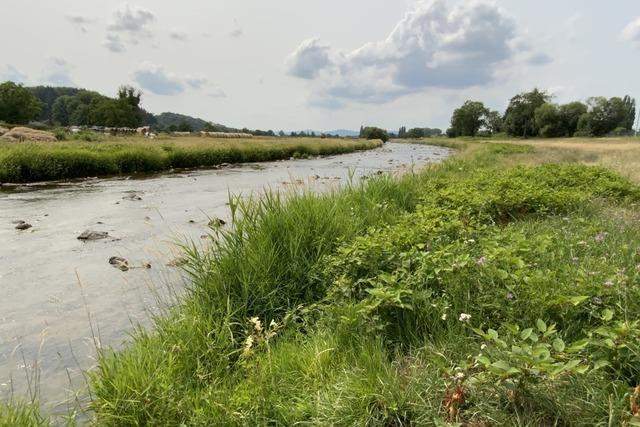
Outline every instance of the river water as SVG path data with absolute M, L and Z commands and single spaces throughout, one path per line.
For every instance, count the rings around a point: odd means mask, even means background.
M 269 188 L 274 190 L 305 185 L 319 191 L 338 186 L 352 175 L 355 180 L 382 171 L 397 172 L 444 160 L 451 152 L 445 148 L 411 144 L 387 143 L 383 148 L 364 152 L 304 160 L 291 160 L 149 176 L 84 180 L 65 184 L 0 187 L 0 346 L 0 400 L 26 396 L 38 389 L 41 400 L 63 412 L 66 404 L 77 392 L 83 396 L 83 372 L 96 364 L 96 345 L 119 346 L 137 325 L 149 325 L 151 315 L 159 312 L 179 296 L 185 281 L 180 269 L 168 265 L 181 254 L 175 242 L 198 241 L 207 233 L 209 218 L 229 218 L 229 194 L 248 196 Z M 107 239 L 84 242 L 76 238 L 86 229 L 110 233 Z M 108 263 L 111 256 L 127 258 L 131 269 L 123 272 Z M 22 220 L 34 225 L 30 230 L 16 231 L 14 221 Z M 129 200 L 134 191 L 142 200 Z

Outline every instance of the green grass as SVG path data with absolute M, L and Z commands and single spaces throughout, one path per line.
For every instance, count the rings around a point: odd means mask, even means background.
M 23 183 L 133 173 L 157 172 L 177 168 L 211 167 L 226 163 L 260 162 L 292 158 L 303 158 L 321 155 L 340 154 L 380 147 L 382 141 L 317 139 L 299 139 L 257 138 L 249 140 L 219 140 L 208 138 L 184 138 L 167 138 L 150 141 L 142 138 L 123 138 L 104 141 L 86 142 L 79 141 L 50 143 L 0 143 L 0 182 Z
M 567 164 L 502 169 L 498 166 L 505 157 L 530 153 L 528 148 L 488 144 L 467 160 L 455 160 L 400 179 L 383 178 L 335 194 L 303 195 L 286 199 L 272 193 L 259 200 L 233 203 L 234 225 L 231 231 L 213 230 L 214 246 L 206 252 L 187 247 L 192 284 L 186 299 L 167 317 L 157 319 L 155 331 L 139 331 L 125 351 L 103 353 L 92 383 L 97 425 L 460 425 L 620 425 L 632 421 L 629 401 L 633 387 L 639 383 L 640 339 L 636 324 L 640 308 L 639 237 L 636 212 L 640 189 L 606 169 Z M 457 386 L 465 398 L 450 401 Z M 461 314 L 470 315 L 468 322 L 459 320 Z
M 41 415 L 39 406 L 35 403 L 24 403 L 11 402 L 11 405 L 0 404 L 0 427 L 42 427 L 50 425 L 50 421 Z

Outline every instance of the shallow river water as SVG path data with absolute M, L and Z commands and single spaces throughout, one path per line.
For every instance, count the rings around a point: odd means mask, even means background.
M 449 149 L 421 145 L 388 143 L 382 148 L 365 152 L 305 160 L 293 160 L 139 177 L 88 180 L 54 185 L 0 187 L 0 401 L 13 395 L 26 397 L 38 387 L 41 400 L 52 404 L 68 401 L 75 391 L 82 390 L 84 382 L 82 372 L 95 365 L 96 344 L 119 346 L 137 325 L 149 325 L 149 314 L 154 314 L 179 294 L 185 283 L 179 268 L 167 266 L 180 255 L 175 243 L 189 240 L 198 241 L 208 230 L 209 217 L 229 217 L 228 194 L 257 195 L 266 188 L 277 189 L 306 185 L 319 191 L 338 186 L 353 173 L 355 179 L 381 171 L 395 172 L 445 159 L 450 153 Z M 124 273 L 108 263 L 111 256 L 126 257 L 131 267 L 141 267 L 148 262 L 152 268 L 133 268 Z M 76 238 L 86 229 L 110 233 L 108 239 L 84 242 Z M 28 231 L 16 231 L 13 221 L 23 220 L 33 225 Z M 127 200 L 136 191 L 142 200 Z

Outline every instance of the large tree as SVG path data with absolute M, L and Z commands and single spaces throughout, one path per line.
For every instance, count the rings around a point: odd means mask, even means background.
M 361 129 L 361 138 L 366 138 L 367 140 L 376 139 L 380 139 L 384 142 L 386 142 L 390 139 L 387 131 L 383 129 L 376 127 L 366 127 L 362 126 Z
M 534 90 L 516 95 L 511 99 L 506 111 L 504 120 L 505 130 L 509 135 L 514 136 L 528 137 L 537 135 L 537 129 L 535 123 L 535 112 L 537 108 L 550 101 L 551 96 L 544 91 Z
M 589 112 L 583 116 L 581 124 L 584 128 L 588 128 L 593 136 L 603 136 L 608 134 L 619 128 L 630 130 L 633 125 L 633 122 L 627 129 L 629 114 L 630 116 L 629 106 L 622 98 L 614 97 L 608 99 L 603 97 L 593 97 L 588 100 L 589 108 Z
M 468 100 L 460 107 L 454 111 L 451 120 L 451 127 L 448 133 L 453 136 L 475 136 L 480 129 L 485 123 L 485 117 L 489 112 L 482 102 Z
M 486 114 L 485 119 L 485 127 L 493 134 L 502 132 L 504 129 L 504 121 L 502 116 L 499 112 L 494 110 L 495 111 L 490 111 Z
M 544 138 L 565 136 L 565 132 L 558 107 L 556 104 L 546 103 L 538 107 L 535 111 L 534 117 L 535 119 L 535 127 L 538 135 Z
M 566 104 L 560 105 L 558 109 L 563 131 L 564 131 L 564 136 L 574 136 L 578 128 L 578 124 L 581 116 L 587 113 L 588 109 L 587 105 L 577 101 Z
M 625 95 L 623 99 L 623 103 L 625 108 L 625 119 L 622 124 L 621 128 L 622 127 L 629 131 L 633 130 L 634 122 L 635 124 L 636 110 L 636 100 L 627 95 Z
M 12 124 L 26 124 L 37 118 L 43 108 L 43 104 L 26 88 L 21 85 L 8 81 L 0 85 L 0 120 Z

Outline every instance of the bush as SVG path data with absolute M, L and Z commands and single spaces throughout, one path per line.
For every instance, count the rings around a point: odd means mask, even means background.
M 381 140 L 386 143 L 390 139 L 387 131 L 380 128 L 374 127 L 365 127 L 362 132 L 362 137 L 368 140 Z

